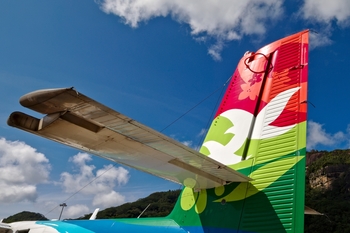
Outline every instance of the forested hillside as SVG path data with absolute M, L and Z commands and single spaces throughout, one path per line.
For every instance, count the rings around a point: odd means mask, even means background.
M 326 215 L 322 216 L 305 216 L 305 233 L 325 232 L 340 233 L 350 232 L 350 150 L 335 150 L 331 152 L 321 151 L 312 151 L 308 153 L 307 158 L 306 191 L 306 205 Z
M 146 211 L 142 215 L 142 217 L 149 217 L 166 216 L 170 213 L 173 208 L 180 193 L 180 190 L 176 190 L 172 191 L 171 190 L 164 192 L 157 192 L 152 194 L 145 198 L 140 199 L 134 202 L 124 204 L 117 207 L 111 207 L 99 212 L 97 216 L 98 219 L 109 218 L 129 218 L 138 217 L 145 208 L 150 204 Z M 91 214 L 88 214 L 81 218 L 86 219 L 90 218 Z
M 18 221 L 22 221 L 41 220 L 48 220 L 45 216 L 39 213 L 37 213 L 26 211 L 22 211 L 24 212 L 21 212 L 4 219 L 3 220 L 4 223 L 9 223 Z

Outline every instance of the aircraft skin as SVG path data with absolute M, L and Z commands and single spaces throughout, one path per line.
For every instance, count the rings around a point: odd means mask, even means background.
M 35 119 L 21 113 L 15 112 L 9 117 L 8 124 L 21 129 L 101 156 L 183 184 L 184 187 L 172 212 L 167 217 L 153 218 L 88 220 L 38 221 L 32 223 L 37 226 L 44 226 L 47 231 L 31 230 L 27 232 L 146 232 L 155 233 L 159 232 L 194 233 L 256 233 L 303 232 L 304 222 L 305 165 L 306 139 L 307 93 L 308 43 L 308 31 L 306 30 L 274 42 L 260 49 L 256 53 L 247 52 L 239 62 L 198 155 L 190 149 L 177 144 L 165 136 L 154 133 L 162 142 L 157 144 L 147 133 L 147 139 L 130 137 L 138 143 L 151 147 L 150 151 L 160 151 L 166 153 L 158 156 L 159 161 L 169 154 L 176 157 L 164 161 L 164 166 L 172 166 L 174 173 L 170 174 L 163 170 L 157 170 L 156 166 L 134 163 L 122 154 L 127 152 L 137 157 L 139 152 L 129 148 L 113 154 L 108 148 L 113 148 L 110 144 L 92 146 L 88 147 L 89 138 L 80 139 L 77 135 L 66 135 L 62 132 L 56 134 L 58 126 L 65 126 L 69 122 L 94 132 L 90 138 L 100 140 L 95 134 L 106 134 L 105 127 L 124 135 L 124 131 L 111 126 L 103 126 L 101 122 L 91 125 L 97 117 L 97 112 L 90 114 L 81 108 L 92 110 L 105 108 L 97 105 L 86 107 L 93 100 L 81 97 L 85 102 L 74 107 L 65 93 L 74 94 L 72 89 L 53 89 L 30 93 L 21 98 L 22 105 L 48 115 L 44 120 Z M 161 146 L 169 143 L 190 151 L 187 158 L 180 153 L 175 153 L 175 147 L 168 151 Z M 46 108 L 56 108 L 58 103 L 55 96 L 63 93 L 60 99 L 67 110 L 60 110 L 60 114 L 54 115 L 56 110 L 47 111 Z M 63 115 L 69 110 L 79 117 L 84 117 L 90 121 L 83 124 Z M 0 232 L 14 232 L 19 229 L 13 224 L 11 229 L 0 226 Z M 208 158 L 202 158 L 210 168 L 198 163 L 204 154 Z M 145 127 L 135 123 L 139 128 Z

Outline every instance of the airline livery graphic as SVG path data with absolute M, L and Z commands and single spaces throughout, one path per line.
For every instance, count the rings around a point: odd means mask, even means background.
M 23 106 L 43 114 L 43 118 L 39 119 L 20 112 L 13 112 L 8 119 L 9 125 L 52 140 L 161 177 L 184 185 L 184 187 L 170 216 L 159 218 L 45 221 L 23 222 L 0 225 L 0 232 L 13 232 L 27 230 L 22 232 L 180 232 L 188 233 L 229 232 L 245 233 L 303 232 L 304 224 L 305 165 L 306 143 L 307 87 L 308 53 L 308 31 L 306 30 L 271 43 L 255 52 L 246 52 L 233 75 L 199 152 L 192 149 L 109 108 L 70 88 L 49 89 L 32 92 L 21 97 L 20 102 Z

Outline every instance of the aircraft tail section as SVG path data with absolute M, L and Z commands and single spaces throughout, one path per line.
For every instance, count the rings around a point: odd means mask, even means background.
M 306 135 L 307 89 L 308 46 L 308 31 L 303 31 L 272 43 L 262 48 L 255 53 L 247 52 L 241 60 L 233 76 L 202 146 L 200 152 L 240 172 L 254 180 L 249 182 L 236 182 L 210 189 L 194 190 L 190 187 L 185 187 L 174 210 L 170 216 L 190 231 L 199 228 L 206 232 L 303 232 L 304 218 L 304 203 Z
M 103 232 L 114 229 L 127 232 L 150 232 L 247 233 L 302 232 L 304 223 L 304 199 L 305 177 L 307 91 L 308 47 L 308 31 L 303 31 L 274 42 L 254 52 L 247 52 L 240 61 L 231 79 L 219 108 L 201 148 L 200 153 L 125 116 L 70 88 L 49 89 L 36 91 L 25 95 L 19 100 L 22 105 L 45 115 L 41 120 L 20 112 L 13 112 L 8 119 L 8 124 L 23 130 L 143 171 L 180 183 L 185 186 L 172 213 L 166 218 L 79 221 L 38 224 L 47 224 L 61 232 L 71 231 L 69 224 L 87 229 L 86 232 Z

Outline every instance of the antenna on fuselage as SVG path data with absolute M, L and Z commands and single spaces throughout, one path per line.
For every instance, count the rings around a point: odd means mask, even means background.
M 99 211 L 99 207 L 98 209 L 97 207 L 89 219 L 90 220 L 95 220 L 97 215 Z
M 142 214 L 146 211 L 151 204 L 148 204 L 147 206 L 140 214 L 137 218 L 140 218 Z

